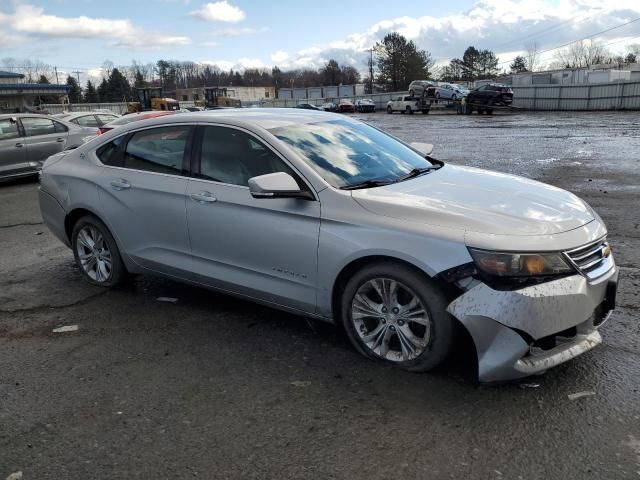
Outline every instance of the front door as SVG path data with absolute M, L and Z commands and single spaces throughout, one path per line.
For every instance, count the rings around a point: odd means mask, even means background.
M 96 154 L 105 166 L 98 179 L 100 200 L 109 225 L 120 242 L 125 253 L 139 265 L 152 270 L 184 278 L 188 277 L 189 266 L 191 262 L 185 208 L 188 178 L 186 174 L 187 146 L 194 128 L 185 124 L 144 129 L 134 133 L 126 139 L 121 137 L 100 148 Z
M 10 118 L 0 119 L 0 177 L 6 175 L 17 174 L 28 169 L 27 156 L 27 148 L 19 131 L 17 122 Z
M 207 284 L 277 304 L 312 313 L 316 306 L 317 251 L 320 221 L 320 206 L 318 201 L 278 198 L 254 199 L 249 192 L 248 179 L 255 176 L 281 171 L 291 174 L 305 190 L 310 188 L 279 155 L 252 134 L 235 128 L 212 126 L 201 127 L 196 150 L 199 160 L 195 177 L 190 180 L 187 193 L 187 214 L 196 279 Z

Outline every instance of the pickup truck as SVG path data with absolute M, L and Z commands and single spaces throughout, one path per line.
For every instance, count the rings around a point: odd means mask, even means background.
M 424 114 L 429 113 L 430 107 L 430 101 L 425 101 L 424 96 L 420 97 L 415 97 L 408 95 L 403 95 L 392 98 L 387 104 L 387 113 L 390 114 L 397 111 L 404 113 L 412 114 L 417 111 L 420 111 Z

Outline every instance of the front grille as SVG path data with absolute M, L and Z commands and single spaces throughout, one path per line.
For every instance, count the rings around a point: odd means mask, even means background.
M 564 253 L 568 259 L 578 271 L 588 278 L 592 280 L 597 278 L 608 272 L 613 266 L 613 260 L 608 242 L 604 238 L 593 243 Z

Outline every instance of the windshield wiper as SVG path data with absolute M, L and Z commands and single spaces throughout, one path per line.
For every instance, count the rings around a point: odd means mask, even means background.
M 341 187 L 339 189 L 346 190 L 351 190 L 369 188 L 383 186 L 387 185 L 394 182 L 387 180 L 377 180 L 368 180 L 358 183 Z
M 415 168 L 403 176 L 400 177 L 394 181 L 394 183 L 401 182 L 408 179 L 414 178 L 421 175 L 440 168 L 440 166 L 432 165 L 432 166 L 421 168 Z

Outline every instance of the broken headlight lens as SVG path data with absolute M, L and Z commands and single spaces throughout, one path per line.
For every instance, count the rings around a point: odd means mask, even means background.
M 574 273 L 574 269 L 568 264 L 560 253 L 515 253 L 495 252 L 477 249 L 469 248 L 470 253 L 478 270 L 486 274 L 497 277 L 543 277 L 559 275 L 565 275 Z

